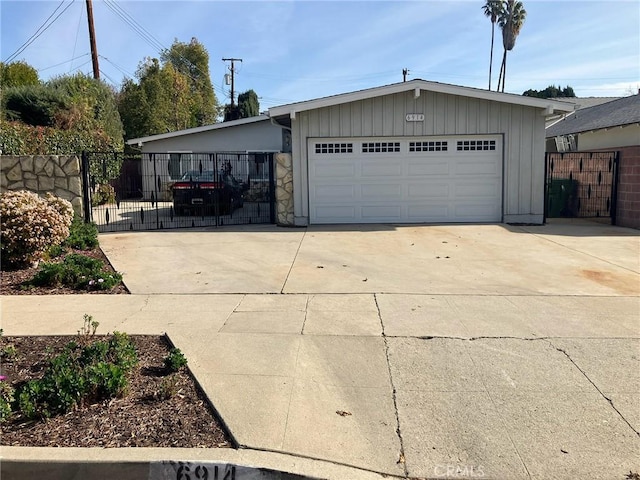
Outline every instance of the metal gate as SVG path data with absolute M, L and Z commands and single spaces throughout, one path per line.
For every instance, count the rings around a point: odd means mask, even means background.
M 545 175 L 545 218 L 557 218 L 561 217 L 588 218 L 604 217 L 611 219 L 611 223 L 615 224 L 618 167 L 619 152 L 613 151 L 606 152 L 570 152 L 560 153 L 550 152 L 546 154 Z
M 236 153 L 215 152 L 211 153 L 154 153 L 128 154 L 120 152 L 83 152 L 83 172 L 85 199 L 85 220 L 95 222 L 100 232 L 148 230 L 245 224 L 275 223 L 275 189 L 273 153 L 268 152 Z

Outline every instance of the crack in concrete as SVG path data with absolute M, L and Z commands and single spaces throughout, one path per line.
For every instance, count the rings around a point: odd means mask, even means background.
M 526 341 L 533 341 L 546 340 L 554 337 L 531 337 L 499 336 L 485 336 L 467 337 L 445 336 L 420 336 L 416 337 L 410 336 L 390 336 L 390 338 L 414 338 L 424 340 L 442 339 L 453 340 L 458 340 L 471 341 L 487 339 L 494 339 L 498 340 L 503 339 L 510 339 Z
M 392 391 L 392 397 L 396 422 L 396 433 L 399 440 L 400 450 L 397 463 L 402 463 L 404 473 L 406 478 L 409 478 L 404 447 L 404 443 L 401 430 L 397 401 L 397 391 L 393 379 L 389 357 L 389 348 L 388 339 L 385 332 L 385 327 L 383 322 L 381 313 L 376 294 L 373 295 L 382 331 L 382 337 L 384 341 L 385 349 L 385 357 L 388 369 L 389 378 Z
M 616 407 L 611 399 L 607 397 L 601 389 L 591 380 L 587 374 L 572 358 L 567 351 L 559 347 L 557 347 L 550 341 L 548 341 L 549 345 L 553 348 L 565 355 L 570 362 L 576 367 L 587 380 L 590 384 L 591 383 L 598 393 L 609 403 L 611 407 L 629 427 L 636 435 L 640 436 L 640 432 L 633 427 L 630 423 L 624 416 Z

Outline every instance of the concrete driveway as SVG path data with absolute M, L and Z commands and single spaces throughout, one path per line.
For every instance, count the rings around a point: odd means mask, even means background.
M 101 245 L 117 270 L 123 271 L 132 295 L 96 296 L 3 297 L 3 326 L 6 335 L 75 333 L 84 313 L 92 313 L 103 331 L 116 330 L 132 333 L 167 333 L 189 360 L 190 367 L 241 446 L 261 454 L 261 465 L 334 479 L 429 478 L 537 479 L 554 478 L 621 479 L 640 469 L 640 232 L 599 224 L 580 222 L 532 227 L 493 225 L 334 227 L 287 229 L 268 226 L 101 235 Z M 147 454 L 144 458 L 207 461 L 228 454 L 203 450 Z M 30 454 L 3 446 L 4 461 Z M 304 463 L 308 458 L 320 460 L 313 467 Z M 264 453 L 286 454 L 274 460 Z
M 124 273 L 127 286 L 135 294 L 266 293 L 368 293 L 510 295 L 595 295 L 620 296 L 637 294 L 640 268 L 640 237 L 637 231 L 590 223 L 576 223 L 528 227 L 498 225 L 310 227 L 306 229 L 287 229 L 269 226 L 108 234 L 101 236 L 101 246 L 116 269 Z

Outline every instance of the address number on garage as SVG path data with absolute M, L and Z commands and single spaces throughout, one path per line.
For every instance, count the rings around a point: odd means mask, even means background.
M 412 113 L 406 115 L 406 121 L 411 122 L 417 122 L 424 121 L 424 114 Z

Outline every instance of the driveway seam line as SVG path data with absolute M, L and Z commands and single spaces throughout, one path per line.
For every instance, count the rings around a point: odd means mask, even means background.
M 636 271 L 624 266 L 619 265 L 610 261 L 574 248 L 544 237 L 540 234 L 535 233 L 531 232 L 526 232 L 532 235 L 536 236 L 536 237 L 567 249 L 572 251 L 578 253 L 594 258 L 603 262 L 630 272 L 635 274 L 639 274 L 640 272 Z
M 565 355 L 567 358 L 593 386 L 600 395 L 609 403 L 611 407 L 629 427 L 637 436 L 640 436 L 640 432 L 634 428 L 619 410 L 615 406 L 612 400 L 606 396 L 602 390 L 592 381 L 586 373 L 572 358 L 567 351 L 562 348 L 555 346 L 549 339 L 548 342 L 551 346 L 553 348 Z
M 280 290 L 280 294 L 284 294 L 284 290 L 288 281 L 290 275 L 297 259 L 300 250 L 305 237 L 306 237 L 307 231 L 306 229 L 305 229 L 295 254 L 288 272 L 283 284 Z
M 404 474 L 407 479 L 409 476 L 404 447 L 404 443 L 401 431 L 400 421 L 397 403 L 397 391 L 393 380 L 389 356 L 389 346 L 387 337 L 385 333 L 385 327 L 382 318 L 381 312 L 378 303 L 377 295 L 374 292 L 373 296 L 380 322 L 385 349 L 385 358 L 387 366 L 390 384 L 392 389 L 392 398 L 396 423 L 396 434 L 398 438 L 400 446 L 400 451 L 397 463 L 402 463 Z

